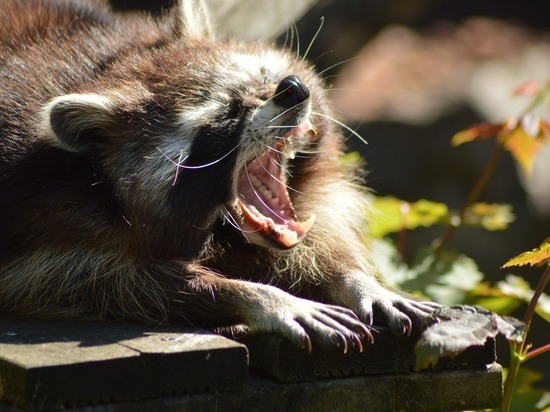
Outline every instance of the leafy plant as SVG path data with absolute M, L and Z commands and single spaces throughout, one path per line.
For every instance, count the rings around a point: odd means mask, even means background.
M 512 404 L 531 402 L 532 410 L 550 405 L 550 393 L 535 389 L 531 386 L 539 377 L 530 370 L 519 367 L 526 361 L 550 351 L 550 343 L 534 349 L 526 341 L 535 312 L 550 324 L 550 297 L 543 292 L 550 278 L 550 237 L 537 248 L 511 259 L 503 267 L 527 265 L 547 265 L 534 292 L 523 278 L 510 274 L 494 285 L 485 282 L 475 262 L 467 256 L 446 249 L 459 228 L 474 227 L 490 230 L 505 230 L 514 219 L 510 205 L 480 203 L 478 200 L 503 153 L 509 151 L 526 177 L 531 173 L 534 158 L 542 144 L 550 143 L 550 124 L 543 118 L 535 116 L 535 110 L 548 101 L 550 93 L 550 82 L 542 88 L 531 82 L 516 88 L 515 95 L 532 95 L 532 101 L 519 117 L 500 124 L 482 123 L 456 134 L 450 142 L 456 146 L 469 142 L 494 138 L 496 147 L 460 210 L 452 211 L 444 204 L 421 199 L 416 202 L 408 202 L 392 197 L 375 198 L 373 202 L 375 215 L 370 228 L 375 239 L 371 246 L 378 265 L 384 274 L 390 274 L 386 281 L 391 285 L 414 291 L 419 295 L 432 298 L 451 307 L 434 313 L 432 325 L 426 329 L 417 346 L 417 367 L 422 368 L 434 363 L 442 356 L 453 356 L 473 345 L 483 345 L 486 339 L 502 333 L 509 341 L 511 357 L 500 411 L 509 411 Z M 435 225 L 446 226 L 445 233 L 428 247 L 421 250 L 408 263 L 404 261 L 402 252 L 405 248 L 405 231 Z M 506 316 L 523 304 L 528 304 L 523 323 Z M 397 248 L 386 236 L 397 233 Z M 492 312 L 473 306 L 451 306 L 467 303 L 482 306 Z M 518 391 L 512 403 L 514 386 Z M 523 403 L 520 410 L 527 410 Z M 453 331 L 451 340 L 448 331 Z
M 547 238 L 540 247 L 529 252 L 526 252 L 508 261 L 503 267 L 530 265 L 546 264 L 546 269 L 543 274 L 529 303 L 528 307 L 523 320 L 526 326 L 526 330 L 523 339 L 516 341 L 510 340 L 510 347 L 511 359 L 504 391 L 504 394 L 501 406 L 501 411 L 508 411 L 510 408 L 512 395 L 519 368 L 522 363 L 534 357 L 546 352 L 550 352 L 550 342 L 543 346 L 536 349 L 532 349 L 530 344 L 527 344 L 526 338 L 537 306 L 539 306 L 539 311 L 545 314 L 546 320 L 550 314 L 540 307 L 539 300 L 543 295 L 543 291 L 550 280 L 550 238 Z M 546 297 L 547 302 L 549 297 Z

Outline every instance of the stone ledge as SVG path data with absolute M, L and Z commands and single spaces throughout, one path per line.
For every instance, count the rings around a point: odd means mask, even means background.
M 494 343 L 471 350 L 467 356 L 445 361 L 431 372 L 412 373 L 414 339 L 393 336 L 381 329 L 374 345 L 366 345 L 363 354 L 352 347 L 346 355 L 336 351 L 315 350 L 310 354 L 296 349 L 287 340 L 271 335 L 259 335 L 246 341 L 248 348 L 231 340 L 204 332 L 172 327 L 153 328 L 139 325 L 27 320 L 0 318 L 0 399 L 0 411 L 59 409 L 74 411 L 209 411 L 213 408 L 219 411 L 293 411 L 343 410 L 354 411 L 458 410 L 492 408 L 498 406 L 502 392 L 502 373 L 500 365 L 495 363 Z M 253 370 L 249 377 L 248 352 Z
M 236 391 L 244 388 L 248 378 L 248 354 L 245 346 L 220 336 L 198 331 L 191 331 L 180 328 L 153 327 L 125 324 L 104 324 L 76 322 L 0 319 L 0 397 L 19 407 L 32 410 L 62 408 L 195 393 Z
M 311 353 L 297 349 L 289 340 L 273 335 L 258 335 L 243 339 L 249 350 L 251 368 L 279 381 L 288 383 L 303 382 L 326 378 L 379 375 L 380 374 L 405 374 L 414 372 L 415 358 L 414 350 L 417 339 L 406 336 L 395 336 L 387 329 L 378 327 L 374 344 L 364 343 L 362 352 L 352 346 L 345 355 L 341 350 L 319 350 L 315 348 Z M 488 365 L 496 362 L 496 349 L 494 340 L 489 339 L 484 346 L 472 346 L 454 359 L 442 358 L 435 367 L 431 368 L 432 372 L 450 370 L 483 369 Z

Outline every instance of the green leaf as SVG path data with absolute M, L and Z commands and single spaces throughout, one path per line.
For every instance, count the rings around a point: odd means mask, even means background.
M 423 369 L 431 365 L 435 365 L 440 357 L 454 357 L 472 346 L 482 346 L 490 338 L 494 338 L 499 334 L 503 334 L 508 340 L 522 341 L 525 331 L 525 324 L 514 318 L 502 317 L 478 307 L 470 307 L 456 306 L 454 307 L 444 307 L 436 311 L 433 316 L 433 324 L 425 329 L 415 347 L 416 361 L 416 370 Z
M 522 278 L 514 275 L 507 275 L 505 280 L 497 282 L 496 286 L 504 296 L 508 296 L 518 298 L 524 303 L 529 303 L 534 293 L 529 284 L 529 283 Z M 550 322 L 550 298 L 547 294 L 542 293 L 538 300 L 537 305 L 535 309 L 536 313 L 548 322 Z
M 428 227 L 440 223 L 446 222 L 449 214 L 448 208 L 445 204 L 424 200 L 420 200 L 412 203 L 389 196 L 387 197 L 377 197 L 373 199 L 372 206 L 374 212 L 369 224 L 372 237 L 380 238 L 390 233 L 399 231 L 405 229 L 414 229 L 418 227 Z
M 386 239 L 374 239 L 370 246 L 373 260 L 379 270 L 383 281 L 389 286 L 399 288 L 420 296 L 430 298 L 440 303 L 451 305 L 464 303 L 469 295 L 484 277 L 473 260 L 463 255 L 449 251 L 436 254 L 432 249 L 421 250 L 410 267 L 402 261 L 394 243 Z
M 420 291 L 423 295 L 427 296 L 440 303 L 451 305 L 455 305 L 460 303 L 464 303 L 470 291 L 474 289 L 483 278 L 482 274 L 473 260 L 464 255 L 449 251 L 443 251 L 437 254 L 430 250 L 421 251 L 413 265 L 410 269 L 411 273 L 408 280 L 401 283 L 400 287 L 406 290 Z
M 466 302 L 470 305 L 480 306 L 486 309 L 501 315 L 509 315 L 522 305 L 523 301 L 517 297 L 504 294 L 499 288 L 490 286 L 486 281 L 479 284 L 470 292 Z
M 507 229 L 511 223 L 515 220 L 511 205 L 505 204 L 492 204 L 479 202 L 481 203 L 474 203 L 466 209 L 464 216 L 464 224 L 471 226 L 480 226 L 490 231 L 501 230 Z
M 407 265 L 401 262 L 401 259 L 398 251 L 394 244 L 388 239 L 373 239 L 370 243 L 371 256 L 376 265 L 383 280 L 386 285 L 397 288 L 400 285 L 409 280 L 416 274 L 413 271 L 409 269 Z
M 545 239 L 539 247 L 527 252 L 525 252 L 511 259 L 501 267 L 504 268 L 514 266 L 522 266 L 528 264 L 532 266 L 544 263 L 550 263 L 550 237 Z
M 373 212 L 369 222 L 371 235 L 376 238 L 382 238 L 390 233 L 397 232 L 405 229 L 410 230 L 420 227 L 429 227 L 435 225 L 447 225 L 456 218 L 449 210 L 445 204 L 422 199 L 415 202 L 409 202 L 393 197 L 375 197 L 371 203 Z M 464 217 L 464 224 L 476 227 L 482 227 L 488 230 L 500 230 L 505 229 L 515 220 L 510 205 L 502 204 L 474 203 L 466 211 Z

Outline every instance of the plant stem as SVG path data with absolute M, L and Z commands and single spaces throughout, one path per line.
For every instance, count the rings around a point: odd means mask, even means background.
M 539 282 L 533 296 L 530 301 L 523 320 L 526 325 L 526 329 L 522 341 L 518 343 L 510 341 L 510 364 L 507 377 L 504 388 L 503 398 L 501 402 L 500 412 L 508 412 L 510 408 L 512 396 L 519 368 L 522 362 L 528 359 L 550 350 L 550 343 L 527 354 L 524 353 L 525 344 L 533 316 L 534 316 L 536 305 L 539 299 L 550 279 L 550 265 L 548 265 Z
M 521 357 L 521 353 L 523 350 L 525 340 L 525 336 L 523 342 L 517 343 L 510 340 L 510 363 L 507 376 L 504 387 L 503 396 L 499 410 L 499 412 L 509 412 L 510 408 L 513 391 L 518 373 L 519 367 L 522 361 Z M 520 349 L 518 352 L 518 348 Z
M 456 232 L 460 227 L 463 224 L 464 216 L 468 207 L 476 201 L 485 187 L 490 177 L 495 169 L 498 162 L 505 150 L 504 145 L 500 144 L 496 149 L 487 163 L 484 168 L 474 187 L 473 187 L 461 209 L 459 212 L 457 224 L 451 225 L 442 237 L 437 249 L 438 253 L 443 250 L 454 236 Z
M 528 353 L 527 352 L 523 358 L 523 361 L 526 361 L 530 359 L 543 353 L 548 352 L 550 351 L 550 343 L 547 344 L 534 350 L 530 350 Z
M 466 201 L 460 211 L 458 217 L 458 223 L 450 225 L 442 237 L 437 248 L 437 252 L 441 252 L 447 245 L 454 236 L 457 230 L 462 226 L 465 213 L 468 207 L 476 201 L 484 188 L 489 178 L 493 172 L 500 158 L 505 150 L 505 146 L 504 142 L 501 142 L 486 165 L 479 178 L 469 195 Z M 520 119 L 533 110 L 545 100 L 550 93 L 550 80 L 544 86 L 534 97 L 520 115 L 517 119 Z
M 549 264 L 540 279 L 536 288 L 533 296 L 530 301 L 523 320 L 526 325 L 526 335 L 528 331 L 536 308 L 536 306 L 538 301 L 546 286 L 550 280 L 550 264 Z

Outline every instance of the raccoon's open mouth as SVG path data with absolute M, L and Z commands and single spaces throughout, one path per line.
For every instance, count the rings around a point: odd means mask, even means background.
M 306 136 L 314 136 L 316 132 L 309 121 L 291 129 L 275 142 L 273 146 L 248 164 L 241 174 L 237 187 L 238 195 L 236 206 L 238 213 L 238 220 L 243 233 L 248 240 L 253 243 L 265 244 L 266 239 L 269 245 L 283 249 L 289 249 L 297 245 L 303 238 L 312 226 L 315 219 L 315 215 L 310 216 L 306 221 L 299 221 L 291 201 L 288 190 L 285 167 L 289 158 L 293 159 L 295 155 L 291 139 Z

